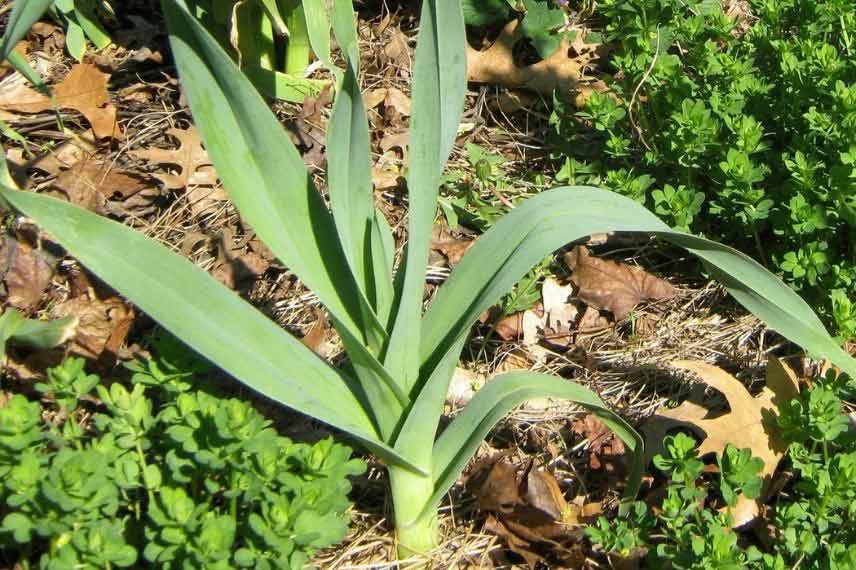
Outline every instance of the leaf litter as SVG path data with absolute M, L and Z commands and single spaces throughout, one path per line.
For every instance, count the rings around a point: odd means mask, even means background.
M 122 139 L 122 133 L 117 121 L 117 109 L 111 102 L 107 87 L 110 80 L 110 75 L 99 70 L 94 64 L 76 64 L 61 83 L 51 87 L 53 99 L 20 81 L 14 82 L 6 80 L 0 88 L 0 119 L 15 123 L 19 121 L 23 115 L 52 111 L 56 108 L 79 111 L 88 121 L 96 139 L 113 138 Z
M 580 567 L 585 560 L 582 527 L 602 513 L 601 503 L 588 502 L 580 495 L 569 503 L 554 475 L 542 467 L 536 467 L 534 459 L 516 466 L 502 454 L 495 454 L 476 463 L 466 477 L 466 487 L 475 498 L 478 509 L 488 514 L 484 529 L 503 538 L 510 550 L 524 559 L 529 568 L 533 569 L 540 563 L 573 567 Z

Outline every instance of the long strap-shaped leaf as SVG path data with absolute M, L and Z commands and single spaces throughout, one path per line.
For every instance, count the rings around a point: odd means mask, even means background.
M 416 382 L 418 368 L 412 356 L 418 352 L 420 331 L 419 322 L 422 311 L 422 299 L 430 238 L 436 209 L 440 175 L 453 146 L 463 108 L 466 85 L 465 33 L 460 0 L 424 0 L 413 73 L 412 113 L 409 148 L 410 163 L 408 176 L 409 216 L 405 272 L 399 295 L 398 308 L 385 364 L 394 376 L 404 378 L 408 389 Z
M 16 0 L 12 9 L 6 25 L 6 30 L 3 37 L 0 41 L 0 60 L 6 60 L 16 45 L 28 32 L 34 23 L 47 11 L 53 0 Z
M 226 190 L 245 219 L 272 251 L 303 279 L 341 324 L 356 337 L 371 341 L 386 335 L 376 317 L 364 322 L 368 301 L 360 294 L 338 238 L 331 214 L 313 185 L 297 150 L 265 102 L 223 49 L 188 10 L 184 0 L 163 0 L 163 7 L 169 29 L 173 55 L 197 125 Z
M 336 226 L 354 275 L 382 323 L 385 323 L 391 309 L 392 295 L 391 267 L 387 251 L 389 231 L 380 212 L 376 211 L 374 204 L 368 122 L 358 84 L 354 65 L 347 66 L 328 127 L 328 182 L 331 206 Z
M 327 145 L 328 161 L 327 171 L 331 208 L 337 229 L 353 272 L 358 282 L 371 301 L 374 292 L 369 290 L 367 276 L 372 274 L 370 253 L 371 227 L 374 222 L 374 210 L 369 131 L 364 107 L 353 67 L 348 64 L 333 110 L 328 127 Z
M 392 401 L 406 402 L 407 396 L 376 357 L 386 344 L 386 333 L 354 276 L 342 247 L 332 216 L 311 182 L 295 147 L 267 105 L 217 42 L 188 11 L 184 0 L 163 0 L 163 6 L 170 33 L 173 55 L 198 128 L 227 191 L 243 217 L 275 254 L 300 276 L 327 307 L 352 359 L 359 364 L 360 380 L 378 385 L 365 385 L 365 393 L 379 427 L 391 426 L 398 414 L 387 406 Z M 374 348 L 375 354 L 370 353 L 365 344 Z
M 49 8 L 54 0 L 22 0 L 15 2 L 7 22 L 6 30 L 0 43 L 0 61 L 8 60 L 16 70 L 20 72 L 27 80 L 40 88 L 45 89 L 43 81 L 37 71 L 33 69 L 22 55 L 14 51 L 16 44 L 23 38 L 33 25 Z
M 197 351 L 255 391 L 351 434 L 385 460 L 412 468 L 411 464 L 381 441 L 363 403 L 353 392 L 349 382 L 300 343 L 251 306 L 187 260 L 130 228 L 59 200 L 0 186 L 0 198 L 36 222 L 91 271 L 131 300 L 158 322 Z
M 646 209 L 631 199 L 601 189 L 586 187 L 565 187 L 546 192 L 530 199 L 507 215 L 480 238 L 464 257 L 440 290 L 426 313 L 423 323 L 421 352 L 424 366 L 439 360 L 461 334 L 465 334 L 480 313 L 498 301 L 506 291 L 543 257 L 570 242 L 595 233 L 618 231 L 654 234 L 685 248 L 702 259 L 736 299 L 773 329 L 814 355 L 828 359 L 850 374 L 856 374 L 856 362 L 830 336 L 812 309 L 792 290 L 778 278 L 749 257 L 727 246 L 671 229 Z M 489 267 L 495 269 L 492 273 L 484 270 Z
M 495 377 L 476 393 L 471 401 L 443 432 L 434 445 L 434 457 L 433 472 L 435 487 L 434 495 L 425 506 L 425 511 L 434 509 L 451 486 L 493 426 L 513 408 L 529 399 L 540 397 L 550 397 L 570 400 L 593 412 L 622 440 L 633 455 L 633 468 L 627 482 L 626 496 L 635 497 L 641 480 L 643 465 L 641 459 L 644 443 L 639 434 L 625 422 L 611 412 L 605 403 L 592 391 L 574 382 L 550 375 L 531 372 L 511 372 Z

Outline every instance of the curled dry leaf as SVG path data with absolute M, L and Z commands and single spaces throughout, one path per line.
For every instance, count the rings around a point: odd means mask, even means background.
M 583 43 L 579 32 L 574 40 L 563 39 L 557 49 L 548 57 L 534 64 L 526 66 L 518 66 L 514 59 L 514 47 L 522 38 L 520 31 L 520 21 L 515 19 L 508 23 L 491 46 L 481 52 L 467 45 L 468 77 L 471 82 L 495 84 L 511 88 L 525 88 L 550 97 L 557 89 L 562 93 L 568 93 L 579 90 L 585 69 L 596 57 L 596 46 Z
M 195 127 L 191 126 L 187 129 L 171 128 L 165 132 L 178 140 L 178 146 L 174 149 L 168 149 L 152 148 L 130 151 L 130 155 L 147 161 L 151 164 L 160 166 L 161 170 L 153 174 L 157 179 L 161 181 L 167 190 L 178 190 L 193 186 L 214 186 L 217 182 L 217 175 L 210 158 L 204 148 L 199 134 Z M 173 170 L 176 166 L 178 171 Z
M 13 307 L 26 310 L 36 306 L 47 289 L 54 275 L 58 262 L 57 257 L 42 247 L 21 236 L 4 235 L 0 239 L 0 279 L 5 287 L 6 302 Z
M 52 186 L 63 194 L 70 202 L 100 214 L 115 213 L 125 201 L 141 193 L 145 193 L 151 201 L 158 192 L 141 177 L 133 173 L 111 168 L 112 164 L 94 160 L 84 160 L 71 168 L 61 172 L 54 182 Z M 112 200 L 117 201 L 117 207 L 108 207 L 108 202 Z
M 585 246 L 576 246 L 573 250 L 565 254 L 564 261 L 572 272 L 571 280 L 577 288 L 577 297 L 590 306 L 600 310 L 606 310 L 612 312 L 617 322 L 627 317 L 636 305 L 642 301 L 651 300 L 661 301 L 673 298 L 676 294 L 674 287 L 665 280 L 655 277 L 640 268 L 614 261 L 593 257 Z
M 524 466 L 515 466 L 498 454 L 479 462 L 471 471 L 467 479 L 466 487 L 476 498 L 478 509 L 490 513 L 484 529 L 503 538 L 510 550 L 524 558 L 531 569 L 539 562 L 545 562 L 578 567 L 584 558 L 580 547 L 582 535 L 580 525 L 596 517 L 600 512 L 600 504 L 587 503 L 580 497 L 571 504 L 567 501 L 554 475 L 542 468 L 536 468 L 533 461 Z
M 325 310 L 315 309 L 316 320 L 300 341 L 323 359 L 331 356 L 335 350 L 335 343 L 333 340 L 333 334 Z
M 76 64 L 67 76 L 59 85 L 53 86 L 52 91 L 58 108 L 76 110 L 82 114 L 89 122 L 96 138 L 100 139 L 109 137 L 121 138 L 121 132 L 117 123 L 117 108 L 111 104 L 107 87 L 111 75 L 101 72 L 96 66 L 89 64 Z M 0 118 L 14 122 L 19 119 L 19 113 L 30 114 L 52 110 L 55 106 L 51 98 L 22 83 L 18 83 L 0 92 L 0 108 L 11 113 L 0 113 Z
M 698 448 L 700 456 L 712 453 L 723 455 L 726 445 L 731 444 L 740 449 L 749 448 L 754 456 L 763 460 L 764 468 L 760 474 L 764 481 L 765 492 L 780 461 L 787 451 L 787 444 L 783 438 L 777 424 L 777 404 L 796 398 L 799 393 L 798 381 L 795 374 L 783 363 L 774 357 L 767 362 L 766 385 L 758 396 L 753 397 L 741 382 L 723 370 L 707 363 L 695 361 L 676 361 L 674 366 L 696 373 L 704 383 L 722 393 L 731 409 L 718 417 L 708 418 L 708 411 L 698 405 L 688 401 L 673 409 L 661 408 L 643 427 L 647 447 L 652 448 L 651 453 L 662 448 L 662 442 L 668 430 L 673 427 L 684 426 L 700 430 L 704 437 Z M 735 527 L 743 526 L 756 518 L 760 510 L 760 501 L 753 501 L 742 496 L 731 511 Z
M 244 243 L 234 245 L 234 232 L 229 228 L 225 228 L 220 236 L 218 252 L 217 264 L 212 272 L 212 276 L 231 289 L 238 289 L 245 285 L 254 278 L 263 274 L 271 265 L 270 261 L 252 251 L 245 251 Z
M 51 312 L 51 318 L 59 318 L 70 315 L 78 317 L 77 333 L 71 343 L 69 352 L 89 359 L 114 361 L 127 337 L 134 322 L 134 310 L 116 295 L 109 295 L 102 297 L 91 289 L 83 294 L 57 305 Z
M 626 449 L 622 441 L 618 438 L 593 414 L 586 414 L 583 418 L 574 420 L 572 427 L 573 432 L 579 436 L 584 437 L 588 440 L 589 466 L 592 470 L 604 470 L 608 472 L 614 472 L 618 466 L 617 463 L 625 457 Z

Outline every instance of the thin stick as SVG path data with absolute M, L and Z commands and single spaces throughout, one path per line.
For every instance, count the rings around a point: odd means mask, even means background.
M 642 144 L 650 151 L 653 150 L 646 141 L 640 128 L 635 121 L 633 115 L 633 107 L 636 101 L 637 96 L 642 86 L 650 76 L 657 61 L 660 49 L 660 30 L 658 25 L 657 30 L 657 44 L 654 56 L 651 63 L 633 92 L 628 108 L 628 113 L 631 124 L 636 131 Z

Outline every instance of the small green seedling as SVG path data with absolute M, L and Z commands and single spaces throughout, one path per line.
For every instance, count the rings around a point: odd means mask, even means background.
M 329 205 L 315 187 L 296 148 L 268 106 L 217 40 L 202 26 L 186 0 L 162 0 L 174 57 L 194 118 L 222 182 L 242 216 L 268 246 L 323 302 L 350 358 L 347 367 L 336 370 L 238 296 L 184 258 L 130 228 L 59 200 L 2 186 L 2 199 L 37 223 L 89 269 L 206 358 L 254 390 L 347 433 L 387 463 L 400 556 L 427 552 L 438 543 L 437 507 L 493 425 L 515 406 L 532 397 L 569 398 L 599 416 L 625 443 L 634 460 L 625 495 L 634 497 L 641 477 L 641 438 L 593 392 L 569 380 L 527 371 L 505 373 L 489 381 L 438 436 L 448 385 L 473 323 L 544 258 L 567 243 L 601 232 L 642 232 L 658 236 L 697 255 L 738 301 L 784 336 L 851 373 L 856 373 L 856 363 L 829 335 L 812 309 L 779 279 L 746 256 L 730 248 L 670 228 L 634 200 L 594 187 L 564 187 L 544 192 L 519 204 L 478 238 L 424 311 L 423 299 L 429 244 L 437 210 L 438 190 L 445 163 L 456 141 L 466 93 L 465 29 L 460 0 L 424 0 L 414 66 L 410 141 L 408 241 L 404 259 L 394 273 L 394 245 L 387 219 L 374 207 L 368 124 L 358 85 L 358 62 L 347 39 L 355 35 L 350 7 L 346 25 L 332 26 L 348 60 L 329 123 L 327 142 Z M 194 441 L 178 430 L 182 453 L 197 454 Z

